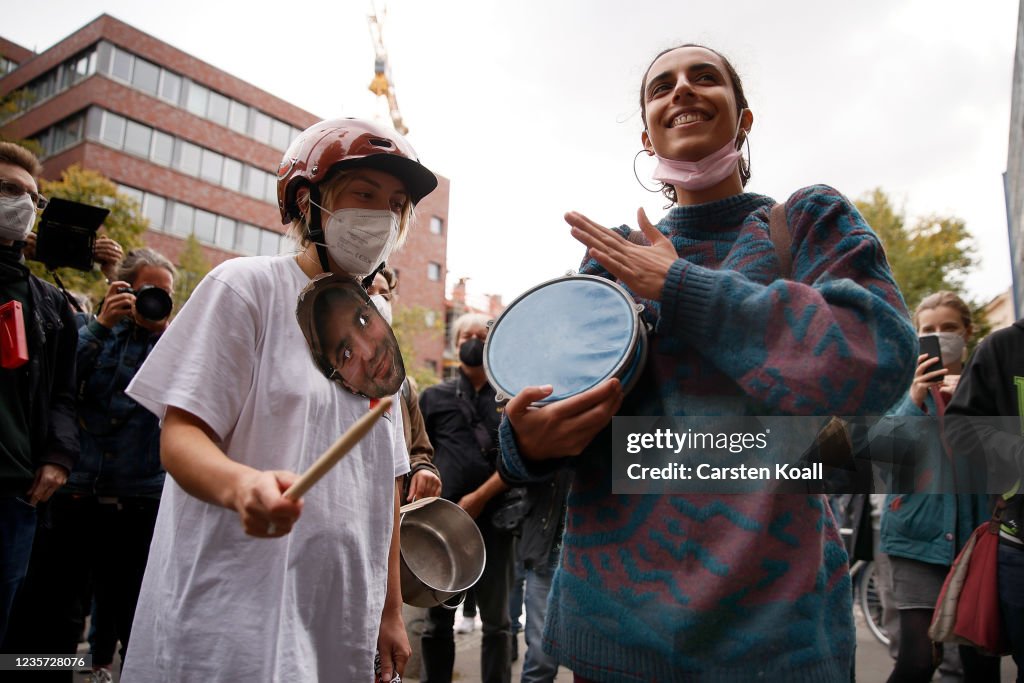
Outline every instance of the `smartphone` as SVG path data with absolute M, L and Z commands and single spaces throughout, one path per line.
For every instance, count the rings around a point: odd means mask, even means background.
M 927 354 L 929 358 L 934 357 L 938 358 L 940 362 L 931 364 L 926 370 L 929 372 L 942 369 L 941 350 L 938 335 L 926 335 L 919 337 L 920 351 L 921 354 Z

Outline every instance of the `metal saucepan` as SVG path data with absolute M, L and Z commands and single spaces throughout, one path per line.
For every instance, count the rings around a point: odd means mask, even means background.
M 453 609 L 460 604 L 466 591 L 478 581 L 484 569 L 486 556 L 483 538 L 473 518 L 456 504 L 441 498 L 426 498 L 402 507 L 400 522 L 401 585 L 404 603 L 420 607 L 446 606 Z

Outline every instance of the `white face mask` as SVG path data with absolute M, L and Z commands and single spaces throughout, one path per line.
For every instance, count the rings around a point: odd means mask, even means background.
M 326 220 L 322 219 L 325 245 L 331 258 L 344 273 L 359 279 L 366 277 L 388 258 L 398 239 L 399 229 L 398 219 L 392 211 L 386 210 L 352 209 L 340 209 L 332 213 L 320 206 Z
M 23 241 L 31 229 L 36 215 L 36 208 L 29 194 L 25 193 L 14 197 L 0 196 L 0 239 Z
M 381 315 L 388 324 L 392 326 L 392 313 L 391 302 L 387 300 L 380 294 L 369 295 L 369 298 L 374 304 Z
M 963 360 L 963 355 L 966 345 L 964 338 L 960 334 L 953 332 L 940 332 L 936 334 L 938 336 L 943 365 L 948 366 Z

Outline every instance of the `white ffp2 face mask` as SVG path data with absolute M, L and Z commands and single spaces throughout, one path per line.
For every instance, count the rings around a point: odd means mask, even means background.
M 966 347 L 966 342 L 960 334 L 953 332 L 940 332 L 936 335 L 939 341 L 943 365 L 947 366 L 963 360 L 963 354 Z
M 323 223 L 325 245 L 332 260 L 346 274 L 359 279 L 366 277 L 388 258 L 398 239 L 399 229 L 398 217 L 390 210 L 342 209 L 332 212 L 320 207 L 326 219 Z
M 386 300 L 381 294 L 375 294 L 368 297 L 374 304 L 381 315 L 388 324 L 392 326 L 392 310 L 390 301 Z
M 14 197 L 0 196 L 0 239 L 23 241 L 31 229 L 36 215 L 36 208 L 29 194 L 25 193 Z

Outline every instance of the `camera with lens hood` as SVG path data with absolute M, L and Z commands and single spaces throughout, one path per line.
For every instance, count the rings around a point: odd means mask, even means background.
M 135 309 L 142 318 L 151 321 L 160 321 L 166 319 L 171 313 L 173 306 L 172 298 L 165 290 L 153 285 L 145 285 L 137 290 L 127 287 L 118 288 L 118 293 L 131 293 L 136 297 L 135 304 Z

